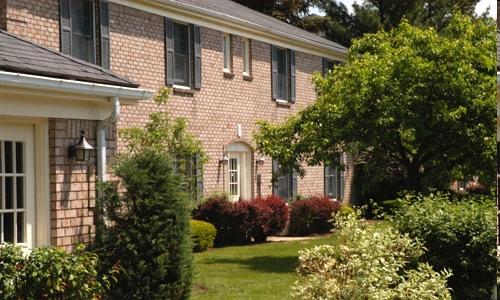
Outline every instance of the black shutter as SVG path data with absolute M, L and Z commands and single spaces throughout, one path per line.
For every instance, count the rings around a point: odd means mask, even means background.
M 273 182 L 273 194 L 277 196 L 279 196 L 278 187 L 279 179 L 278 181 L 279 175 L 279 164 L 277 160 L 273 160 L 272 163 Z M 287 199 L 282 199 L 285 200 Z
M 296 77 L 295 58 L 295 52 L 294 50 L 290 50 L 290 101 L 291 103 L 295 103 L 296 99 Z
M 277 66 L 277 50 L 276 46 L 272 45 L 271 46 L 271 64 L 272 76 L 271 80 L 272 84 L 272 99 L 276 100 L 278 98 L 277 93 L 277 71 L 278 73 Z
M 329 63 L 327 58 L 323 57 L 322 60 L 322 73 L 323 77 L 325 77 L 328 69 L 328 65 Z
M 109 16 L 109 4 L 107 0 L 100 0 L 100 21 L 101 43 L 101 66 L 105 68 L 110 68 L 110 39 Z
M 71 55 L 72 33 L 71 22 L 71 13 L 70 0 L 60 0 L 60 38 L 61 52 L 68 55 Z
M 197 199 L 201 199 L 203 195 L 203 189 L 204 185 L 203 180 L 203 167 L 200 161 L 200 155 L 198 154 L 197 153 L 195 158 L 196 176 L 196 181 L 197 195 Z
M 297 173 L 294 168 L 293 170 L 292 168 L 291 173 L 292 173 L 291 176 L 292 177 L 291 184 L 291 196 L 293 198 L 289 200 L 293 201 L 296 200 L 297 196 Z
M 165 73 L 166 79 L 166 85 L 174 85 L 174 55 L 173 32 L 173 22 L 170 18 L 165 18 L 165 46 L 166 50 L 165 57 L 166 63 L 165 61 L 166 75 Z
M 194 86 L 196 89 L 200 89 L 202 85 L 201 80 L 202 80 L 201 67 L 201 47 L 201 30 L 199 26 L 194 25 L 193 27 L 194 37 Z

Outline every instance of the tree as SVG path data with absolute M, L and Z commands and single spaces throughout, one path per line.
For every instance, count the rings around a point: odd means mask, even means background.
M 318 96 L 316 102 L 289 118 L 282 124 L 275 124 L 265 121 L 258 121 L 259 130 L 254 133 L 257 151 L 277 159 L 282 164 L 295 168 L 302 177 L 305 172 L 301 164 L 317 165 L 322 163 L 335 164 L 335 157 L 340 153 L 348 152 L 354 155 L 360 168 L 369 175 L 364 178 L 365 194 L 380 186 L 391 172 L 400 172 L 403 185 L 398 186 L 385 183 L 384 189 L 419 191 L 435 188 L 446 188 L 454 178 L 469 179 L 474 175 L 480 175 L 483 181 L 494 175 L 496 121 L 495 110 L 495 46 L 496 42 L 494 21 L 475 19 L 456 12 L 446 28 L 440 33 L 433 29 L 419 29 L 405 22 L 389 32 L 382 31 L 357 40 L 349 50 L 346 64 L 337 66 L 323 78 L 320 74 L 315 74 L 313 78 Z
M 360 38 L 367 33 L 374 33 L 382 29 L 388 31 L 398 26 L 404 17 L 409 23 L 415 26 L 426 27 L 433 26 L 439 31 L 447 25 L 453 12 L 457 10 L 464 14 L 471 16 L 475 16 L 475 7 L 479 0 L 463 0 L 459 1 L 447 0 L 430 1 L 424 0 L 363 0 L 361 4 L 353 3 L 353 14 L 349 13 L 345 5 L 334 0 L 324 0 L 316 4 L 325 12 L 327 21 L 323 22 L 326 26 L 315 32 L 324 31 L 327 38 L 340 43 L 346 46 L 350 46 L 352 38 Z

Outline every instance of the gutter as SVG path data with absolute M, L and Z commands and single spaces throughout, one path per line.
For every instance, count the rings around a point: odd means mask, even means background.
M 106 136 L 105 132 L 107 127 L 115 122 L 119 119 L 120 113 L 120 100 L 118 96 L 114 96 L 110 98 L 110 100 L 112 105 L 111 109 L 111 113 L 109 117 L 103 120 L 99 121 L 97 128 L 97 135 L 96 133 L 97 141 L 97 175 L 99 179 L 103 182 L 107 182 L 106 159 Z

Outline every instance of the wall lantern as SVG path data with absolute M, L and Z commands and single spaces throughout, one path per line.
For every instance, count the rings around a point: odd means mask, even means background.
M 256 160 L 256 165 L 261 166 L 263 166 L 265 162 L 265 158 L 264 157 L 260 157 L 260 158 Z
M 90 156 L 90 153 L 94 148 L 86 141 L 85 136 L 85 132 L 86 131 L 82 130 L 80 139 L 77 144 L 73 145 L 68 148 L 68 156 L 71 158 L 75 158 L 76 161 L 88 161 Z
M 225 154 L 224 157 L 219 160 L 219 164 L 221 164 L 225 166 L 226 165 L 227 165 L 229 160 L 227 156 Z

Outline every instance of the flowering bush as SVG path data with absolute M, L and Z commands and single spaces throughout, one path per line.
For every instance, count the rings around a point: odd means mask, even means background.
M 327 233 L 334 227 L 330 221 L 334 212 L 335 213 L 340 209 L 341 205 L 339 202 L 330 200 L 328 196 L 314 196 L 303 200 L 299 200 L 292 203 L 291 208 L 289 231 L 289 235 L 294 236 L 306 236 L 315 233 Z
M 277 234 L 284 230 L 289 215 L 289 211 L 288 207 L 284 201 L 275 196 L 271 195 L 266 198 L 258 198 L 247 201 L 230 202 L 224 197 L 215 197 L 198 206 L 193 212 L 193 218 L 199 220 L 205 221 L 213 224 L 217 230 L 217 235 L 215 239 L 215 247 L 247 244 L 253 242 L 259 243 L 266 241 L 267 236 Z

